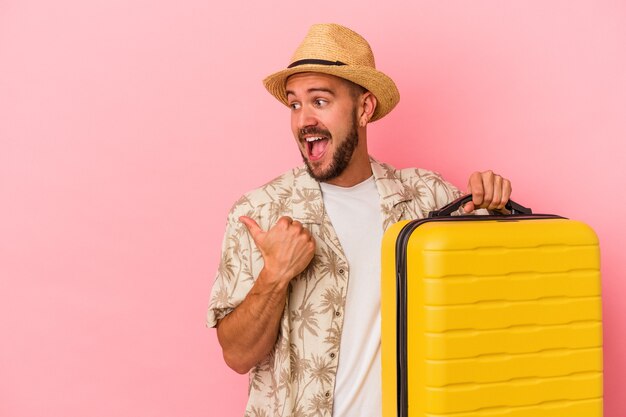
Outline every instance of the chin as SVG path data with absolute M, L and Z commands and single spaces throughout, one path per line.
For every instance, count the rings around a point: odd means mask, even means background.
M 326 182 L 338 177 L 340 173 L 338 173 L 331 167 L 325 166 L 327 167 L 314 166 L 309 162 L 305 160 L 308 173 L 316 180 L 320 182 Z

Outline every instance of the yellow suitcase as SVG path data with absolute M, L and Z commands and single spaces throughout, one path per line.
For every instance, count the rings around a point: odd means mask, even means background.
M 448 216 L 472 197 L 466 196 L 435 212 L 427 219 L 398 222 L 385 232 L 382 248 L 382 284 L 381 289 L 383 417 L 602 417 L 602 342 L 599 250 L 596 234 L 583 223 L 552 215 L 532 214 L 530 210 L 511 202 L 508 206 L 514 214 L 503 216 Z

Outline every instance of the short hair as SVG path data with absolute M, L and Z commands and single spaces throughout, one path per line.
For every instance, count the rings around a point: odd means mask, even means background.
M 351 81 L 346 79 L 342 79 L 346 82 L 349 89 L 350 96 L 355 100 L 360 96 L 368 91 L 367 89 L 362 86 Z

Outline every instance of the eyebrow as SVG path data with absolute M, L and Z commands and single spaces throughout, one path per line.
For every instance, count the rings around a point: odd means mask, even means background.
M 334 98 L 335 94 L 336 93 L 332 90 L 327 88 L 319 87 L 315 87 L 307 90 L 307 93 L 321 92 L 325 92 L 333 96 Z M 286 90 L 286 96 L 293 95 L 296 93 L 290 90 Z

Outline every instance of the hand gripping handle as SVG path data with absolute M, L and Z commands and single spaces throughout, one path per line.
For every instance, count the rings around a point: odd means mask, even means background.
M 457 211 L 460 207 L 469 202 L 472 201 L 472 195 L 468 194 L 457 199 L 445 206 L 438 210 L 433 211 L 429 212 L 428 218 L 450 216 L 453 212 Z M 527 215 L 532 214 L 532 210 L 521 205 L 509 199 L 504 208 L 510 211 L 509 215 L 522 214 Z M 494 214 L 500 214 L 502 213 L 496 212 Z

